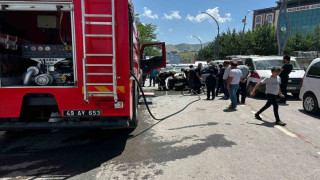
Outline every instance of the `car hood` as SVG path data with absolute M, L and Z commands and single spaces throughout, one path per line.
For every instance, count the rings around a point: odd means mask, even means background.
M 305 71 L 303 70 L 294 70 L 290 73 L 289 78 L 300 78 L 302 79 L 304 77 Z M 270 77 L 272 75 L 271 70 L 257 70 L 257 72 L 261 78 Z

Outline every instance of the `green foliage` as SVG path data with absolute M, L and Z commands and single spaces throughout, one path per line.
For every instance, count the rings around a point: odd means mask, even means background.
M 316 51 L 320 51 L 320 25 L 317 25 L 314 31 L 313 44 L 313 46 Z
M 157 34 L 155 32 L 157 28 L 157 26 L 152 24 L 144 24 L 139 21 L 137 21 L 137 27 L 139 31 L 140 37 L 140 46 L 145 43 L 154 42 L 157 40 Z
M 227 56 L 243 54 L 241 55 L 248 55 L 252 54 L 257 55 L 274 55 L 278 54 L 277 34 L 277 30 L 275 26 L 271 26 L 267 23 L 254 31 L 248 31 L 243 34 L 242 32 L 237 32 L 234 28 L 232 31 L 229 29 L 221 34 L 220 35 L 219 39 L 220 57 L 217 59 L 223 59 Z M 308 51 L 315 50 L 320 51 L 320 24 L 315 28 L 314 33 L 310 33 L 306 35 L 303 35 L 298 31 L 292 36 L 289 39 L 287 47 L 285 51 L 286 54 L 290 54 L 294 51 Z M 196 59 L 209 60 L 214 59 L 215 51 L 215 42 L 211 42 L 211 43 L 198 53 Z

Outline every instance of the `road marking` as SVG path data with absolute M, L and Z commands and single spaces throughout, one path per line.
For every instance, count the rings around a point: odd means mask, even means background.
M 251 113 L 256 114 L 256 112 L 255 111 L 251 111 Z M 260 115 L 261 118 L 264 118 L 264 116 Z
M 277 125 L 273 126 L 289 136 L 292 137 L 296 138 L 297 136 L 297 135 L 280 126 Z M 251 113 L 256 114 L 256 112 L 255 111 L 251 111 Z M 261 118 L 265 118 L 264 117 L 260 115 Z
M 277 125 L 273 126 L 278 129 L 289 136 L 296 138 L 298 136 L 294 134 L 283 127 Z

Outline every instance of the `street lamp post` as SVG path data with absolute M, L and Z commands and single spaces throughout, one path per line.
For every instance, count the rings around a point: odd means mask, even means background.
M 248 14 L 252 11 L 248 10 L 247 14 L 246 14 L 244 19 L 241 21 L 244 23 L 242 35 L 242 42 L 244 45 L 244 38 L 245 28 L 247 23 L 246 22 Z M 240 46 L 240 56 L 242 52 L 242 46 Z
M 199 41 L 201 45 L 201 51 L 203 49 L 203 45 L 201 40 L 198 36 L 194 35 L 192 36 L 194 37 L 199 40 Z M 200 59 L 201 59 L 201 58 L 200 57 Z
M 219 43 L 220 29 L 218 21 L 210 14 L 206 12 L 200 12 L 209 16 L 215 21 L 217 25 L 218 31 L 217 37 L 215 43 L 215 54 L 217 60 L 219 57 Z
M 287 13 L 287 8 L 288 0 L 282 0 L 281 2 L 281 6 L 279 12 L 277 27 L 277 31 L 278 49 L 279 47 L 278 51 L 279 55 L 283 55 L 285 49 L 288 43 L 288 42 L 290 35 L 290 25 Z

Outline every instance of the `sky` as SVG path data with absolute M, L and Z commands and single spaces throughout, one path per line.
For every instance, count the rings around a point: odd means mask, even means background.
M 243 25 L 242 21 L 249 10 L 252 12 L 248 13 L 246 30 L 251 29 L 252 28 L 253 14 L 253 10 L 276 6 L 275 0 L 133 0 L 136 14 L 139 14 L 140 21 L 143 23 L 151 23 L 158 26 L 156 32 L 158 35 L 158 40 L 166 42 L 168 44 L 178 44 L 182 43 L 195 44 L 199 44 L 199 42 L 193 35 L 197 36 L 201 39 L 203 43 L 212 41 L 217 34 L 217 26 L 213 20 L 207 15 L 201 14 L 202 10 L 214 16 L 217 20 L 220 26 L 220 32 L 226 31 L 228 28 L 232 29 L 243 30 Z

